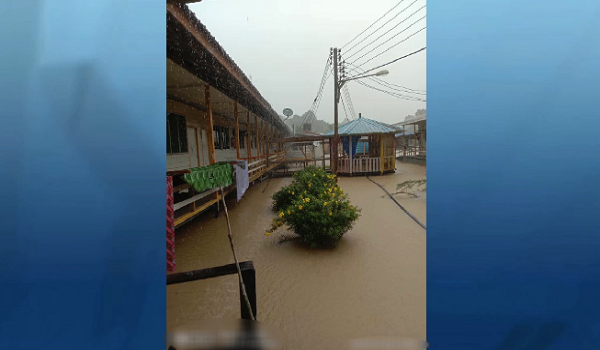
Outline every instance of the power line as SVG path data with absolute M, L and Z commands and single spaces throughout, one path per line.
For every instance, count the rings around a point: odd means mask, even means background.
M 417 13 L 421 10 L 427 6 L 424 5 L 418 9 L 414 12 L 401 21 L 381 35 L 348 57 L 349 58 L 359 53 L 367 47 L 375 42 L 406 21 Z M 370 34 L 364 38 L 359 42 L 346 51 L 347 52 L 351 51 L 355 47 L 364 41 L 388 23 L 406 10 L 419 0 L 416 0 L 408 6 L 387 22 L 385 23 L 374 32 Z
M 373 76 L 374 77 L 369 77 L 368 79 L 372 80 L 391 89 L 402 92 L 415 94 L 420 95 L 426 95 L 426 91 L 413 89 L 400 85 L 394 84 Z M 354 72 L 358 72 L 361 76 L 362 75 L 364 74 L 364 70 L 360 68 L 356 67 L 356 68 L 349 67 L 350 70 Z M 404 90 L 397 89 L 400 88 Z
M 375 50 L 388 42 L 397 36 L 406 31 L 413 26 L 427 17 L 425 15 L 414 22 L 401 31 L 397 33 L 383 42 L 378 45 L 354 60 L 352 63 L 355 63 Z M 400 42 L 393 45 L 387 49 L 366 61 L 359 65 L 359 66 L 363 65 L 373 59 L 388 51 L 392 48 L 407 40 L 418 33 L 427 27 L 423 27 L 423 28 L 416 32 L 410 35 Z
M 312 114 L 308 122 L 311 123 L 313 118 L 316 118 L 316 114 L 320 106 L 322 99 L 323 93 L 322 95 L 323 89 L 321 89 L 321 94 L 320 92 L 319 97 L 315 107 L 313 108 L 311 108 Z M 330 70 L 328 75 L 323 84 L 323 87 L 328 80 L 331 75 L 332 75 L 333 71 L 334 70 Z
M 427 48 L 425 47 L 424 47 L 420 49 L 412 52 L 408 54 L 395 59 L 391 61 L 375 67 L 370 69 L 363 72 L 363 74 L 368 73 L 372 71 L 383 67 L 396 62 L 400 60 L 408 57 L 425 50 Z
M 318 104 L 320 104 L 320 100 L 322 95 L 323 89 L 326 82 L 329 77 L 327 74 L 329 70 L 331 67 L 331 54 L 327 59 L 326 63 L 322 76 L 317 95 L 313 101 L 313 102 L 309 110 L 309 112 L 315 113 L 316 109 L 318 108 Z M 307 119 L 310 115 L 310 113 L 307 113 L 304 117 L 301 125 L 304 125 L 306 123 Z
M 340 49 L 342 49 L 355 40 L 368 30 L 379 21 L 401 4 L 404 0 L 402 0 L 398 3 L 379 18 L 368 27 L 351 40 L 341 47 Z
M 347 85 L 344 85 L 343 89 L 345 94 L 348 101 L 349 107 L 351 113 L 352 119 L 356 119 L 356 115 L 351 98 L 348 87 Z
M 426 100 L 410 96 L 408 96 L 397 93 L 384 90 L 378 88 L 363 82 L 364 81 L 356 81 L 360 84 L 370 88 L 387 94 L 397 98 L 411 101 L 422 102 L 426 102 Z
M 341 99 L 343 107 L 344 113 L 346 117 L 347 118 L 348 118 L 348 114 L 346 108 L 346 106 L 344 102 L 344 98 L 342 96 Z

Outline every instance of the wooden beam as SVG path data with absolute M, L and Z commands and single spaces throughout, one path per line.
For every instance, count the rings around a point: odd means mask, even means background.
M 298 142 L 313 141 L 320 141 L 323 137 L 324 136 L 320 136 L 314 135 L 316 136 L 302 136 L 285 138 L 281 139 L 282 143 Z
M 236 139 L 236 143 L 237 159 L 241 159 L 240 148 L 240 139 L 239 124 L 238 105 L 237 100 L 234 104 L 235 125 Z
M 383 174 L 384 168 L 384 153 L 383 136 L 384 136 L 383 134 L 379 136 L 380 142 L 380 152 L 381 170 L 381 174 Z
M 207 106 L 208 131 L 207 131 L 209 158 L 210 164 L 216 164 L 216 153 L 214 141 L 214 128 L 213 119 L 211 98 L 210 85 L 206 84 L 205 87 L 205 99 Z
M 197 147 L 196 148 L 198 163 L 198 167 L 202 166 L 201 157 L 201 149 L 202 145 L 200 143 L 199 136 L 198 136 L 201 129 L 195 126 L 194 131 L 196 142 Z
M 255 116 L 256 134 L 256 141 L 257 151 L 257 155 L 259 158 L 261 154 L 260 149 L 260 138 L 259 129 L 258 118 L 256 114 Z
M 250 158 L 252 157 L 251 146 L 251 131 L 250 116 L 250 112 L 248 109 L 247 114 L 247 130 L 246 134 L 247 142 L 247 157 Z

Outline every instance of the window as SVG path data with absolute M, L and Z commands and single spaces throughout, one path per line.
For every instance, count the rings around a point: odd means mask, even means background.
M 247 132 L 242 130 L 240 130 L 240 138 L 239 142 L 240 146 L 241 149 L 245 149 L 247 141 Z
M 222 149 L 230 149 L 230 135 L 229 128 L 225 127 L 222 127 L 221 130 L 222 140 L 221 138 L 222 145 Z
M 215 149 L 230 149 L 230 129 L 226 127 L 218 126 L 214 126 L 213 130 L 213 134 L 215 146 Z
M 169 113 L 167 115 L 167 154 L 188 153 L 188 148 L 186 126 L 186 120 L 185 116 Z

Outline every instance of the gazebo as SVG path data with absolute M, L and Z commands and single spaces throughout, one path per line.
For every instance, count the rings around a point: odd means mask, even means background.
M 395 171 L 395 134 L 400 130 L 392 126 L 363 117 L 359 113 L 359 118 L 338 127 L 338 134 L 343 147 L 338 147 L 338 173 L 342 175 L 368 175 L 388 173 Z M 331 131 L 322 135 L 332 139 L 335 132 Z M 334 159 L 333 154 L 331 159 Z

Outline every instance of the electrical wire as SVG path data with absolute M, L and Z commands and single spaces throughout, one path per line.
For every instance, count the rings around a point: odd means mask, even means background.
M 346 106 L 344 102 L 344 98 L 343 97 L 339 98 L 341 99 L 343 107 L 344 113 L 346 117 L 347 120 L 348 118 L 348 114 L 346 108 Z
M 426 91 L 420 90 L 411 89 L 400 85 L 390 83 L 386 81 L 373 76 L 367 78 L 387 88 L 397 91 L 405 93 L 420 95 L 426 95 Z M 358 75 L 363 75 L 365 71 L 357 67 L 356 69 L 349 67 L 350 71 L 358 72 Z
M 331 54 L 327 59 L 326 63 L 321 80 L 317 94 L 309 110 L 309 112 L 313 112 L 314 114 L 314 110 L 318 109 L 318 104 L 320 104 L 320 100 L 322 95 L 323 88 L 325 84 L 329 77 L 327 74 L 332 64 L 332 59 Z M 306 122 L 308 117 L 312 118 L 312 117 L 311 113 L 307 113 L 304 117 L 301 125 L 304 125 Z
M 345 94 L 348 101 L 349 109 L 351 113 L 352 119 L 356 119 L 356 115 L 351 98 L 347 85 L 344 85 L 343 89 Z
M 357 81 L 357 83 L 370 88 L 387 94 L 397 98 L 411 101 L 422 102 L 426 102 L 426 100 L 410 96 L 399 94 L 401 93 L 392 92 L 381 89 L 368 84 L 362 81 Z
M 406 58 L 422 51 L 426 50 L 426 47 L 424 47 L 420 49 L 412 52 L 408 54 L 395 59 L 391 61 L 375 67 L 367 70 L 363 72 L 363 74 L 368 73 L 374 70 L 384 67 L 388 65 L 396 62 L 402 59 Z
M 351 40 L 342 46 L 341 49 L 342 49 L 355 40 L 368 30 L 379 21 L 401 4 L 404 0 L 402 0 L 399 2 L 393 7 L 389 10 L 383 15 L 370 25 L 364 30 Z
M 353 60 L 353 64 L 360 60 L 382 46 L 390 41 L 399 35 L 405 32 L 419 22 L 425 19 L 427 15 L 425 15 L 415 21 L 402 30 L 386 40 L 373 48 L 359 57 Z M 400 42 L 393 45 L 387 49 L 373 57 L 358 66 L 361 66 L 373 59 L 388 51 L 392 48 L 405 41 L 412 37 L 421 31 L 425 29 L 425 27 L 414 33 L 410 35 Z
M 391 46 L 387 49 L 372 57 L 366 61 L 357 66 L 361 67 L 375 58 L 378 57 L 384 53 L 404 42 L 408 40 L 420 32 L 426 29 L 426 26 L 425 26 L 401 41 Z M 407 57 L 422 51 L 425 50 L 426 47 L 423 48 L 418 50 L 395 60 L 367 71 L 371 71 L 375 69 L 380 68 L 386 65 L 396 62 L 396 61 Z M 355 63 L 357 61 L 355 61 L 351 63 Z
M 353 57 L 369 46 L 374 43 L 387 34 L 405 22 L 420 11 L 426 7 L 426 5 L 424 5 L 418 9 L 414 12 L 409 15 L 401 21 L 391 28 L 370 42 L 357 51 L 353 53 L 349 56 L 347 58 Z M 354 46 L 346 51 L 346 54 L 359 44 L 368 38 L 368 36 Z M 398 15 L 400 14 L 418 1 L 419 0 L 415 0 L 415 1 L 402 11 Z M 388 41 L 399 34 L 399 33 L 394 36 L 388 40 Z M 385 42 L 381 44 L 383 45 L 385 43 Z M 372 33 L 373 34 L 376 32 Z

